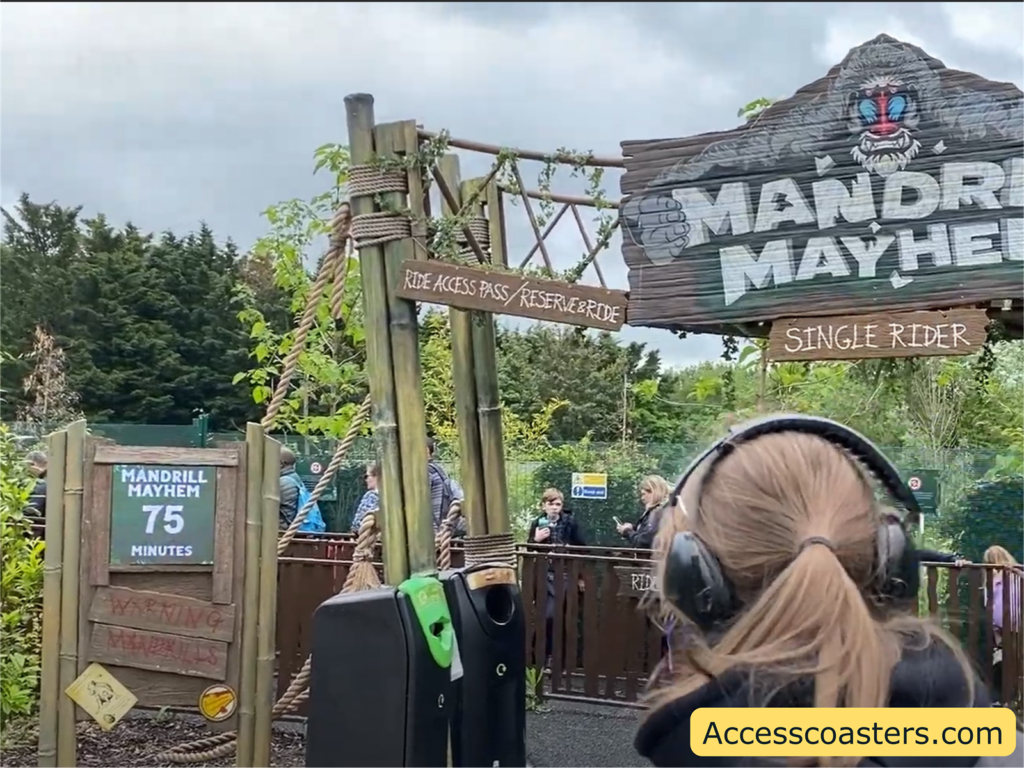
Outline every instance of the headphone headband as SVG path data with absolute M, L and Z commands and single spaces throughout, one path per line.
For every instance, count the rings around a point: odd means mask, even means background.
M 671 495 L 671 506 L 681 504 L 685 514 L 698 514 L 702 488 L 716 464 L 737 446 L 765 435 L 794 432 L 816 436 L 849 454 L 850 459 L 871 473 L 899 505 L 913 517 L 922 514 L 917 501 L 887 457 L 866 438 L 846 426 L 825 418 L 792 414 L 782 414 L 753 420 L 736 427 L 697 457 L 682 474 Z M 736 596 L 714 553 L 691 531 L 675 533 L 666 557 L 662 586 L 663 595 L 688 617 L 706 630 L 729 620 L 738 608 Z M 879 595 L 888 598 L 906 598 L 916 593 L 917 568 L 902 524 L 879 520 L 876 536 L 876 566 L 875 589 Z M 823 543 L 812 536 L 812 543 Z
M 909 519 L 917 519 L 921 512 L 918 502 L 903 481 L 892 462 L 869 440 L 851 428 L 826 418 L 796 414 L 779 414 L 754 419 L 734 427 L 693 461 L 681 475 L 671 495 L 673 507 L 681 501 L 688 514 L 695 513 L 699 505 L 701 488 L 716 464 L 737 446 L 765 435 L 792 432 L 816 436 L 847 452 L 874 476 L 899 505 L 908 513 Z

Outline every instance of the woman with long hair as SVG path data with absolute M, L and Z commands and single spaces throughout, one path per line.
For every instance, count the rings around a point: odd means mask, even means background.
M 1009 608 L 1010 628 L 1019 631 L 1021 627 L 1021 588 L 1024 571 L 1006 548 L 998 545 L 988 547 L 983 556 L 983 562 L 988 565 L 999 566 L 992 574 L 992 591 L 991 606 L 994 644 L 992 664 L 993 686 L 999 698 L 1003 701 L 1003 678 L 1004 644 L 1006 612 Z M 987 591 L 982 591 L 987 605 L 988 599 Z
M 659 523 L 661 510 L 668 500 L 670 491 L 667 481 L 661 475 L 648 475 L 641 480 L 638 489 L 641 503 L 643 507 L 640 517 L 635 523 L 617 523 L 616 527 L 618 534 L 628 541 L 630 545 L 637 548 L 648 549 L 652 548 Z
M 904 528 L 883 522 L 867 469 L 849 448 L 855 441 L 877 460 L 886 462 L 889 485 L 899 483 L 898 475 L 876 449 L 850 430 L 827 420 L 796 416 L 777 418 L 739 427 L 688 469 L 663 517 L 656 545 L 660 600 L 665 609 L 693 629 L 684 649 L 674 652 L 670 672 L 651 696 L 651 708 L 636 736 L 636 750 L 656 766 L 763 765 L 766 758 L 710 758 L 697 756 L 690 748 L 690 714 L 703 707 L 987 707 L 992 703 L 957 642 L 936 625 L 911 613 L 917 586 L 918 562 Z M 1019 733 L 1016 753 L 1008 758 L 915 759 L 822 757 L 799 760 L 802 765 L 1022 765 Z

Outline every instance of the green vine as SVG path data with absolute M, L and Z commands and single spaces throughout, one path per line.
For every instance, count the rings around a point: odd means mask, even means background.
M 539 211 L 536 217 L 538 227 L 547 226 L 555 212 L 555 201 L 551 188 L 559 165 L 570 165 L 572 178 L 582 176 L 586 179 L 585 195 L 597 212 L 597 240 L 593 253 L 584 253 L 577 265 L 561 273 L 542 267 L 515 271 L 543 278 L 576 282 L 600 251 L 609 245 L 618 216 L 603 187 L 604 168 L 588 166 L 595 154 L 591 151 L 580 152 L 561 147 L 545 159 L 537 181 L 540 194 Z M 462 211 L 435 216 L 420 216 L 406 207 L 398 208 L 384 195 L 376 195 L 375 201 L 380 210 L 400 213 L 425 226 L 427 234 L 426 248 L 435 259 L 464 263 L 465 246 L 463 230 L 470 225 L 472 208 L 485 190 L 482 186 L 471 198 L 463 202 Z M 433 183 L 433 173 L 440 159 L 449 150 L 449 131 L 443 131 L 422 143 L 416 153 L 385 158 L 377 155 L 371 164 L 383 170 L 420 171 L 425 190 Z M 517 205 L 523 192 L 516 169 L 520 159 L 514 148 L 501 148 L 492 167 L 497 184 L 511 195 L 512 204 Z M 497 268 L 489 264 L 473 264 L 478 267 Z M 499 267 L 503 271 L 514 271 Z

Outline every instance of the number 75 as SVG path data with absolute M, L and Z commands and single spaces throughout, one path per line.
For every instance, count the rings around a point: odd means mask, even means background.
M 149 513 L 145 531 L 146 534 L 153 534 L 157 518 L 161 511 L 163 511 L 163 527 L 166 533 L 173 535 L 179 533 L 182 529 L 184 524 L 184 520 L 181 514 L 183 507 L 182 505 L 143 505 L 142 510 Z

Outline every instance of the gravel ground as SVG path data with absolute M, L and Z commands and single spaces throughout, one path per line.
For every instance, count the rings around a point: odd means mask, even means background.
M 620 766 L 625 768 L 648 765 L 631 748 L 638 715 L 637 711 L 604 706 L 547 701 L 542 712 L 529 712 L 527 718 L 527 749 L 530 765 L 547 768 L 586 766 Z M 81 768 L 105 768 L 109 766 L 121 766 L 125 768 L 149 768 L 160 765 L 152 757 L 170 746 L 211 735 L 198 715 L 172 714 L 159 717 L 154 713 L 136 711 L 129 714 L 112 733 L 104 733 L 91 722 L 79 724 L 77 765 Z M 298 768 L 305 765 L 304 727 L 301 722 L 276 722 L 273 739 L 271 765 L 282 768 Z M 33 768 L 37 765 L 35 733 L 9 734 L 12 744 L 3 746 L 0 765 L 12 768 Z M 206 764 L 210 766 L 234 766 L 234 755 Z
M 80 723 L 78 727 L 77 765 L 81 768 L 106 768 L 111 765 L 126 768 L 147 768 L 173 765 L 169 763 L 157 763 L 151 758 L 170 746 L 212 735 L 199 715 L 170 714 L 158 719 L 155 713 L 136 711 L 126 716 L 111 733 L 105 733 L 91 722 Z M 305 765 L 305 747 L 303 726 L 297 723 L 282 722 L 276 723 L 272 744 L 271 766 L 296 767 Z M 35 734 L 29 733 L 15 746 L 4 746 L 0 763 L 5 768 L 35 768 L 37 764 Z M 234 754 L 220 760 L 204 764 L 211 766 L 234 766 Z

